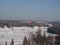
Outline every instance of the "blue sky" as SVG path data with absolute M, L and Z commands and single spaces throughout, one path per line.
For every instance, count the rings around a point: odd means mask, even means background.
M 1 19 L 4 20 L 35 20 L 48 21 L 60 21 L 60 0 L 0 0 L 0 21 Z

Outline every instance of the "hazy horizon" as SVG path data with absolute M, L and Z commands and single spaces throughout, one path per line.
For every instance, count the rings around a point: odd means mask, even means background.
M 0 0 L 0 20 L 34 20 L 47 21 L 60 21 L 60 0 L 42 0 L 44 1 L 40 0 Z

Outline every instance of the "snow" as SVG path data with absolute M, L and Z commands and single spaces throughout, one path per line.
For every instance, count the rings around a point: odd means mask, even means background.
M 42 37 L 46 31 L 47 32 L 48 27 L 40 27 L 41 33 Z
M 26 27 L 14 27 L 12 31 L 12 29 L 4 28 L 0 28 L 0 43 L 3 45 L 5 45 L 6 40 L 8 43 L 8 45 L 10 45 L 11 39 L 15 39 L 14 40 L 15 43 L 13 44 L 18 45 L 22 45 L 23 40 L 26 35 L 28 39 L 29 35 L 29 31 L 30 32 L 38 31 L 36 30 L 35 30 L 29 27 L 28 28 Z M 35 31 L 33 31 L 33 30 L 34 30 Z
M 10 45 L 11 39 L 14 39 L 14 44 L 17 45 L 22 45 L 23 40 L 26 35 L 28 39 L 29 35 L 30 32 L 31 34 L 31 32 L 35 34 L 35 33 L 38 29 L 38 28 L 36 25 L 34 28 L 28 27 L 16 27 L 10 28 L 4 27 L 6 28 L 0 28 L 0 44 L 5 45 L 6 40 L 8 43 L 8 45 Z M 49 35 L 53 35 L 48 33 L 47 32 L 47 28 L 49 27 L 39 27 L 40 28 L 42 32 L 41 35 L 45 34 L 44 33 L 44 31 L 47 36 Z M 36 28 L 35 29 L 35 27 L 36 27 Z
M 54 25 L 51 24 L 47 24 L 51 27 Z

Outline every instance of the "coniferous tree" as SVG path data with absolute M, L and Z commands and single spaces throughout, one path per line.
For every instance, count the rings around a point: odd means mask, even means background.
M 46 38 L 45 31 L 41 41 L 42 43 L 42 45 L 46 45 Z
M 30 39 L 28 39 L 27 45 L 30 45 Z
M 45 31 L 43 37 L 43 42 L 46 42 L 46 38 Z
M 37 44 L 40 43 L 41 39 L 41 31 L 39 27 L 37 33 L 36 38 L 36 42 Z
M 5 45 L 7 45 L 7 42 L 5 42 Z
M 25 35 L 23 42 L 23 45 L 27 45 L 27 39 Z
M 38 32 L 36 38 L 36 43 L 39 45 L 41 44 L 41 36 L 40 32 Z
M 10 45 L 14 45 L 14 40 L 12 38 Z

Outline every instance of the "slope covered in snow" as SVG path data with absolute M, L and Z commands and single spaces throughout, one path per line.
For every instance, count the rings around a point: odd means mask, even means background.
M 12 30 L 13 29 L 0 29 L 0 43 L 3 45 L 5 45 L 6 40 L 8 43 L 8 45 L 10 44 L 11 40 L 11 39 L 15 39 L 14 40 L 15 43 L 13 44 L 18 45 L 22 45 L 23 40 L 25 36 L 29 37 L 29 32 L 31 32 L 38 31 L 36 30 L 35 30 L 29 27 L 30 28 L 21 28 L 17 30 L 17 28 Z M 33 30 L 34 30 L 35 31 L 33 31 Z
M 36 31 L 40 28 L 41 32 L 41 35 L 43 35 L 45 31 L 46 36 L 50 35 L 54 35 L 53 34 L 49 34 L 47 31 L 47 29 L 48 27 L 32 27 L 34 28 L 28 27 L 15 27 L 13 28 L 8 29 L 10 28 L 0 28 L 0 44 L 5 45 L 6 40 L 8 44 L 9 45 L 10 45 L 11 39 L 14 39 L 14 44 L 17 45 L 22 45 L 23 40 L 25 36 L 28 38 L 30 34 L 28 34 L 32 32 L 33 33 L 38 32 Z

